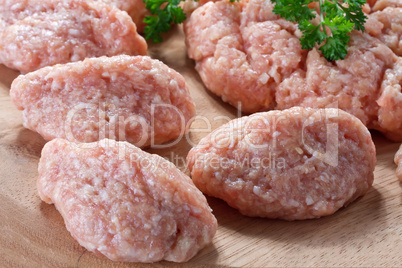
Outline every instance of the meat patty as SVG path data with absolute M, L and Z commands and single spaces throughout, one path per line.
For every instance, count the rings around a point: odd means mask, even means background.
M 394 158 L 394 161 L 398 166 L 396 170 L 396 174 L 399 180 L 402 181 L 402 145 L 401 145 Z
M 37 183 L 38 192 L 43 201 L 54 204 L 64 219 L 67 229 L 80 244 L 90 251 L 102 254 L 114 261 L 145 262 L 153 262 L 164 260 L 179 262 L 187 261 L 212 240 L 217 228 L 217 221 L 212 214 L 205 197 L 194 185 L 190 178 L 178 170 L 173 164 L 158 156 L 147 153 L 126 142 L 119 142 L 105 139 L 97 143 L 75 144 L 63 139 L 55 139 L 44 146 L 39 164 L 39 177 Z
M 379 111 L 382 107 L 379 98 L 386 93 L 382 89 L 386 72 L 398 70 L 399 58 L 395 53 L 402 53 L 400 43 L 399 9 L 386 9 L 372 14 L 366 26 L 368 34 L 352 31 L 347 56 L 344 60 L 328 62 L 317 48 L 308 51 L 301 48 L 299 39 L 301 35 L 296 24 L 284 20 L 272 13 L 273 5 L 270 1 L 260 0 L 244 0 L 237 3 L 231 3 L 227 1 L 209 2 L 195 10 L 184 24 L 189 57 L 195 60 L 197 70 L 206 87 L 227 102 L 247 113 L 251 113 L 273 109 L 285 109 L 296 106 L 316 108 L 338 107 L 356 116 L 368 127 L 381 130 L 393 139 L 402 140 L 402 129 L 396 129 L 392 126 L 379 123 Z M 390 115 L 393 120 L 401 121 L 398 114 Z
M 146 56 L 135 56 L 121 55 L 112 57 L 89 58 L 83 61 L 48 67 L 18 77 L 13 81 L 10 92 L 11 98 L 18 109 L 23 110 L 23 123 L 25 127 L 39 133 L 47 140 L 62 138 L 77 142 L 91 142 L 106 138 L 121 140 L 126 140 L 140 147 L 145 147 L 166 142 L 177 138 L 184 134 L 189 127 L 188 123 L 195 114 L 195 106 L 184 79 L 181 75 L 158 60 L 154 60 Z
M 142 34 L 146 25 L 143 21 L 145 17 L 145 16 L 150 14 L 147 10 L 145 4 L 142 0 L 100 0 L 108 4 L 116 7 L 120 9 L 121 10 L 125 11 L 130 15 L 137 27 L 137 31 Z
M 0 62 L 10 68 L 16 69 L 24 73 L 36 70 L 42 67 L 56 64 L 82 60 L 87 57 L 112 56 L 121 54 L 138 55 L 147 55 L 147 45 L 145 41 L 136 31 L 136 27 L 132 20 L 125 12 L 99 1 L 71 0 L 18 0 L 12 1 L 0 0 Z
M 376 163 L 376 151 L 369 132 L 359 119 L 339 109 L 316 109 L 295 107 L 288 110 L 259 113 L 233 120 L 217 129 L 201 140 L 199 144 L 189 152 L 187 159 L 192 178 L 195 184 L 203 193 L 222 199 L 245 215 L 256 217 L 276 218 L 288 220 L 301 220 L 330 215 L 366 193 L 373 183 L 373 174 Z
M 304 55 L 299 42 L 300 33 L 295 24 L 279 19 L 272 12 L 272 2 L 263 0 L 252 0 L 248 2 L 230 3 L 226 1 L 210 2 L 196 9 L 186 21 L 184 27 L 189 57 L 196 61 L 196 68 L 207 88 L 221 97 L 225 101 L 235 106 L 241 105 L 241 109 L 246 112 L 253 112 L 274 108 L 274 90 L 281 81 L 299 68 Z

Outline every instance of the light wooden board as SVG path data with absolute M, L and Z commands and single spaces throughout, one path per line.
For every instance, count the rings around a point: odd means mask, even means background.
M 208 199 L 220 226 L 212 243 L 186 264 L 193 265 L 265 266 L 276 267 L 351 267 L 402 267 L 402 185 L 396 178 L 393 157 L 399 145 L 386 140 L 378 133 L 372 132 L 377 149 L 378 164 L 376 168 L 374 185 L 365 196 L 331 216 L 315 220 L 291 222 L 244 217 L 220 200 L 212 198 Z M 53 206 L 41 202 L 36 192 L 37 166 L 41 150 L 45 142 L 39 135 L 22 127 L 21 112 L 14 107 L 9 96 L 9 90 L 12 80 L 19 74 L 0 65 L 0 243 L 0 267 L 18 266 L 23 267 L 126 267 L 148 266 L 143 264 L 116 263 L 87 251 L 74 240 L 65 228 L 62 218 Z M 175 28 L 172 34 L 166 35 L 164 44 L 150 46 L 150 55 L 161 60 L 178 71 L 185 77 L 197 106 L 197 113 L 204 116 L 210 120 L 212 130 L 237 115 L 235 110 L 205 90 L 192 61 L 187 58 L 181 28 Z M 192 132 L 173 147 L 151 151 L 174 161 L 183 160 L 191 147 L 191 143 L 196 143 L 205 133 L 196 133 Z M 202 120 L 196 120 L 192 127 L 205 130 L 208 126 Z M 152 265 L 160 266 L 175 265 L 166 261 Z M 181 169 L 185 164 L 178 162 Z

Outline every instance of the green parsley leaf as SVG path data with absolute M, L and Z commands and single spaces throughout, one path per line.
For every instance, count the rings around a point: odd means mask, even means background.
M 320 28 L 320 25 L 314 25 L 308 21 L 304 20 L 299 24 L 299 28 L 303 33 L 303 35 L 300 41 L 303 49 L 312 49 L 316 44 L 317 43 L 322 43 L 327 37 L 326 33 L 322 32 Z
M 178 6 L 182 0 L 167 0 L 169 1 L 161 0 L 144 0 L 146 7 L 152 15 L 150 17 L 149 15 L 145 17 L 144 22 L 148 25 L 144 28 L 145 38 L 148 39 L 152 39 L 155 43 L 162 42 L 162 38 L 160 34 L 163 33 L 168 32 L 171 28 L 172 23 L 178 24 L 183 22 L 186 18 L 186 15 L 181 7 Z M 160 7 L 165 6 L 162 8 Z
M 290 21 L 297 22 L 303 34 L 300 40 L 303 49 L 310 49 L 317 45 L 327 60 L 332 61 L 346 58 L 348 43 L 350 39 L 349 33 L 353 30 L 365 31 L 364 24 L 367 18 L 361 9 L 367 0 L 346 0 L 336 1 L 318 0 L 319 6 L 317 10 L 308 6 L 311 2 L 318 2 L 313 0 L 270 0 L 276 4 L 272 12 Z M 311 20 L 318 16 L 320 16 L 320 21 L 317 25 L 313 24 Z
M 307 5 L 313 2 L 313 0 L 271 0 L 274 4 L 275 2 L 274 13 L 279 15 L 289 21 L 296 22 L 303 21 L 307 21 L 317 17 Z

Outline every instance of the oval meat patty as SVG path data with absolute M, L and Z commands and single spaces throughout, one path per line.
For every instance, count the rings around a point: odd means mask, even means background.
M 126 142 L 117 142 L 105 139 L 99 142 L 78 145 L 62 139 L 55 139 L 45 145 L 39 164 L 39 175 L 37 186 L 41 200 L 54 204 L 63 217 L 67 228 L 73 237 L 84 247 L 90 251 L 102 254 L 114 261 L 153 262 L 163 260 L 182 262 L 189 260 L 202 248 L 211 242 L 217 228 L 217 221 L 212 214 L 205 197 L 194 185 L 190 178 L 181 172 L 170 162 L 156 155 L 149 154 Z
M 282 111 L 259 113 L 233 120 L 217 129 L 201 140 L 199 144 L 189 152 L 187 159 L 192 178 L 195 184 L 203 193 L 222 199 L 245 215 L 290 220 L 299 220 L 315 218 L 332 214 L 342 207 L 347 205 L 360 196 L 364 195 L 373 183 L 373 173 L 376 162 L 376 151 L 369 132 L 359 119 L 339 109 L 315 109 L 296 107 Z
M 195 115 L 195 106 L 184 79 L 181 75 L 158 60 L 154 60 L 146 56 L 133 56 L 122 55 L 113 57 L 90 58 L 83 61 L 48 67 L 17 77 L 12 83 L 10 93 L 12 99 L 17 108 L 23 111 L 23 123 L 25 127 L 39 133 L 47 140 L 58 138 L 65 138 L 71 141 L 82 142 L 91 142 L 106 138 L 121 140 L 126 140 L 140 147 L 159 144 L 178 138 L 185 133 L 189 127 L 188 121 Z
M 246 112 L 254 112 L 273 108 L 275 88 L 281 81 L 299 68 L 305 53 L 302 51 L 299 40 L 300 34 L 297 25 L 278 18 L 271 12 L 273 4 L 269 1 L 259 0 L 251 0 L 232 3 L 227 1 L 209 2 L 195 10 L 185 22 L 184 27 L 189 57 L 196 61 L 196 68 L 207 88 L 221 97 L 225 101 L 235 106 L 241 105 L 241 109 Z
M 274 6 L 269 0 L 242 0 L 234 4 L 227 1 L 209 2 L 195 10 L 189 17 L 184 25 L 189 57 L 195 60 L 197 69 L 206 88 L 218 95 L 225 101 L 247 113 L 251 113 L 273 109 L 281 110 L 296 106 L 315 108 L 337 107 L 358 117 L 366 126 L 383 131 L 389 138 L 402 141 L 402 129 L 394 130 L 379 123 L 379 111 L 382 107 L 377 103 L 382 92 L 385 73 L 399 68 L 399 58 L 395 53 L 401 53 L 399 33 L 401 31 L 399 15 L 396 8 L 373 13 L 366 25 L 367 33 L 352 31 L 346 59 L 328 62 L 317 48 L 302 51 L 299 40 L 301 35 L 297 25 L 280 18 L 271 12 Z M 393 121 L 402 122 L 398 114 L 393 114 Z
M 125 12 L 99 1 L 71 0 L 18 0 L 12 1 L 0 0 L 0 62 L 10 68 L 16 69 L 24 73 L 36 70 L 42 67 L 56 64 L 82 60 L 88 57 L 111 56 L 122 54 L 137 55 L 147 55 L 147 45 L 145 41 L 136 31 L 136 27 L 132 20 Z

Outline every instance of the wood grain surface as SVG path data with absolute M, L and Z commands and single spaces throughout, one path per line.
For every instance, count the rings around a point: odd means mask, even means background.
M 396 179 L 393 158 L 399 144 L 390 142 L 378 133 L 372 132 L 377 151 L 378 163 L 376 168 L 374 185 L 366 195 L 331 216 L 313 220 L 289 222 L 245 217 L 219 199 L 207 198 L 219 223 L 218 231 L 212 243 L 184 266 L 225 265 L 225 266 L 304 267 L 402 267 L 402 184 Z M 41 150 L 46 142 L 37 134 L 22 127 L 21 113 L 13 105 L 9 96 L 9 90 L 12 80 L 19 74 L 0 65 L 0 233 L 0 267 L 139 267 L 152 265 L 129 263 L 117 263 L 87 251 L 74 240 L 65 228 L 62 218 L 53 205 L 47 205 L 39 199 L 36 190 L 37 166 Z M 194 69 L 194 63 L 187 57 L 181 27 L 175 27 L 172 33 L 165 36 L 165 42 L 158 45 L 150 45 L 149 55 L 161 60 L 182 74 L 187 82 L 197 106 L 197 113 L 209 119 L 211 126 L 200 118 L 196 119 L 191 127 L 198 132 L 193 131 L 174 146 L 168 148 L 148 151 L 159 154 L 177 163 L 180 169 L 185 170 L 184 159 L 192 145 L 208 132 L 209 128 L 214 129 L 231 118 L 238 116 L 235 109 L 224 103 L 218 98 L 206 91 L 198 75 Z M 177 266 L 177 264 L 166 262 L 160 262 L 151 266 Z

